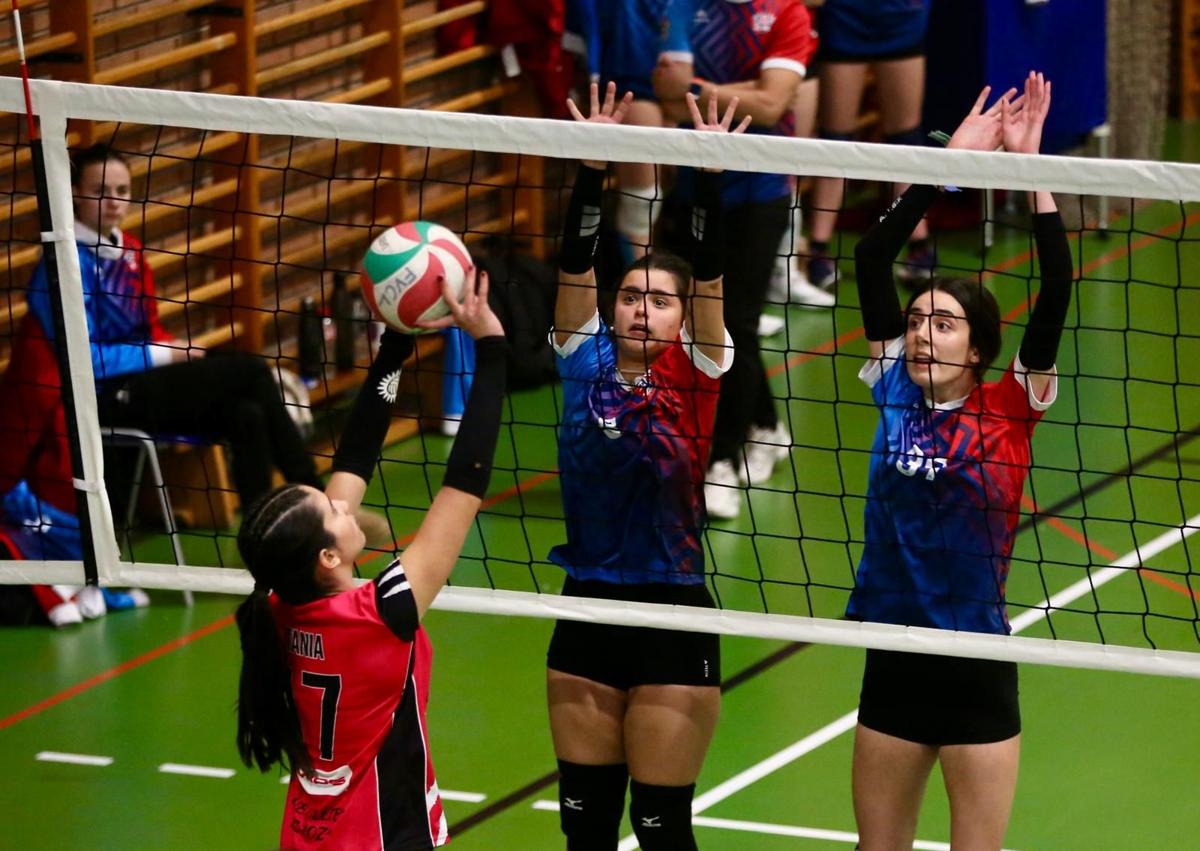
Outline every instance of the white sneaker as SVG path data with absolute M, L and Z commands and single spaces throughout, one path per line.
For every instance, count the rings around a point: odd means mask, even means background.
M 84 618 L 91 619 L 98 618 L 106 614 L 107 608 L 103 594 L 99 587 L 91 585 L 85 585 L 74 598 L 80 612 Z
M 784 318 L 764 313 L 759 316 L 757 333 L 761 337 L 771 337 L 782 331 L 786 325 L 786 321 Z
M 836 300 L 835 295 L 811 283 L 798 255 L 785 258 L 779 258 L 773 268 L 771 282 L 768 289 L 768 302 L 794 304 L 810 307 L 832 307 Z
M 729 460 L 715 462 L 708 470 L 704 487 L 705 500 L 709 517 L 719 519 L 734 519 L 739 515 L 741 506 L 741 493 L 738 476 L 733 464 Z
M 750 429 L 743 453 L 743 461 L 738 472 L 740 482 L 754 486 L 760 485 L 770 479 L 778 462 L 788 457 L 792 443 L 791 435 L 786 425 L 780 421 L 774 429 L 767 429 L 755 426 Z
M 461 423 L 461 415 L 446 415 L 442 421 L 440 428 L 442 434 L 446 436 L 455 437 L 459 431 Z
M 59 628 L 70 625 L 82 623 L 83 618 L 78 606 L 74 601 L 66 601 L 55 606 L 47 612 L 47 616 L 50 622 L 54 627 Z

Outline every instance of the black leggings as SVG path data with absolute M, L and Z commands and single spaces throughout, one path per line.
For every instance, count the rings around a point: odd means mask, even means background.
M 726 211 L 724 218 L 726 237 L 726 269 L 724 277 L 724 317 L 726 327 L 734 343 L 735 357 L 731 368 L 722 380 L 714 430 L 711 461 L 734 460 L 740 452 L 752 425 L 775 428 L 778 418 L 761 354 L 758 324 L 765 302 L 771 274 L 779 244 L 787 227 L 789 211 L 787 197 L 775 201 L 739 206 Z
M 228 441 L 233 451 L 233 479 L 244 508 L 271 489 L 273 468 L 277 466 L 287 481 L 322 487 L 300 435 L 283 404 L 281 395 L 265 361 L 259 356 L 241 353 L 214 353 L 203 359 L 168 365 L 112 379 L 101 387 L 98 403 L 100 423 L 105 426 L 138 428 L 154 435 L 184 435 Z

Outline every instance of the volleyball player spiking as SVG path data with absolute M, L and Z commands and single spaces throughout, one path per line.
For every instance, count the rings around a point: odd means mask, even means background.
M 859 620 L 1007 635 L 1005 588 L 1024 484 L 1031 462 L 1030 437 L 1057 392 L 1055 360 L 1071 296 L 1072 266 L 1064 227 L 1050 192 L 1029 195 L 1042 283 L 1017 355 L 998 382 L 984 382 L 984 375 L 1001 348 L 1001 317 L 995 297 L 976 280 L 936 278 L 912 297 L 902 313 L 892 278 L 892 262 L 939 192 L 934 186 L 912 186 L 862 239 L 856 250 L 858 285 L 871 358 L 860 373 L 881 413 L 871 457 L 865 521 L 865 547 L 846 615 Z M 868 650 L 852 762 L 854 805 L 863 851 L 911 847 L 925 784 L 934 762 L 940 762 L 950 802 L 952 844 L 955 848 L 1000 849 L 1011 811 L 1017 779 L 1021 727 L 1016 663 Z M 1050 102 L 1050 84 L 1031 72 L 1022 97 L 1010 102 L 1015 88 L 986 110 L 986 88 L 949 142 L 951 148 L 992 151 L 1002 142 L 1007 151 L 1036 155 Z
M 390 421 L 401 366 L 414 347 L 412 337 L 388 331 L 356 399 L 334 459 L 333 473 L 324 492 L 305 485 L 287 485 L 265 496 L 249 510 L 238 535 L 238 548 L 255 581 L 254 591 L 236 610 L 243 654 L 238 705 L 237 746 L 244 762 L 266 771 L 278 763 L 292 770 L 281 830 L 281 848 L 394 851 L 437 847 L 447 841 L 447 827 L 428 749 L 424 718 L 429 682 L 431 648 L 419 622 L 447 579 L 481 503 L 490 475 L 505 385 L 507 347 L 499 321 L 487 305 L 487 277 L 458 304 L 448 286 L 443 290 L 453 316 L 427 325 L 441 328 L 454 320 L 478 342 L 475 379 L 442 483 L 410 546 L 372 582 L 355 587 L 353 565 L 364 546 L 364 536 L 354 516 L 372 476 Z
M 554 340 L 563 387 L 563 412 L 559 435 L 559 465 L 568 543 L 553 548 L 549 558 L 568 572 L 563 595 L 711 607 L 700 535 L 705 522 L 703 484 L 721 378 L 733 355 L 722 317 L 723 255 L 719 174 L 701 172 L 688 221 L 692 264 L 654 250 L 632 265 L 620 281 L 611 327 L 599 317 L 593 267 L 606 163 L 584 161 L 579 168 L 564 226 Z M 630 817 L 643 850 L 695 848 L 690 816 L 694 785 L 716 724 L 719 705 L 720 653 L 716 635 L 558 621 L 547 655 L 550 724 L 560 771 L 560 820 L 571 850 L 616 849 L 627 784 L 631 781 Z M 617 103 L 612 82 L 601 105 L 593 83 L 589 119 L 571 105 L 575 120 L 619 124 L 632 95 Z M 718 118 L 716 99 L 709 99 L 707 121 L 689 94 L 689 105 L 697 130 L 729 132 L 737 100 Z

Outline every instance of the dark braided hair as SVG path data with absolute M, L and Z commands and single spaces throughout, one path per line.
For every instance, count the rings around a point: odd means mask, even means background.
M 319 598 L 323 593 L 316 580 L 316 564 L 321 549 L 334 545 L 334 537 L 325 529 L 322 514 L 312 503 L 310 490 L 301 485 L 288 484 L 262 497 L 247 511 L 238 536 L 238 549 L 255 582 L 254 591 L 239 606 L 235 615 L 243 654 L 237 712 L 237 749 L 244 763 L 265 772 L 278 761 L 285 769 L 307 770 L 312 764 L 303 743 L 286 661 L 268 595 L 271 589 L 286 603 L 296 605 Z

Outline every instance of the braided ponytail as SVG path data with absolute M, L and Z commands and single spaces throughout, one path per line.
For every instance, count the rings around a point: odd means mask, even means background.
M 238 548 L 255 581 L 255 589 L 238 607 L 235 615 L 243 655 L 237 710 L 237 749 L 244 763 L 265 772 L 276 762 L 286 769 L 307 770 L 312 764 L 303 743 L 290 682 L 290 676 L 268 594 L 271 588 L 285 603 L 300 604 L 321 596 L 315 577 L 317 556 L 322 548 L 332 545 L 333 538 L 324 527 L 322 516 L 309 500 L 311 491 L 300 485 L 287 485 L 263 497 L 248 510 L 238 536 Z

